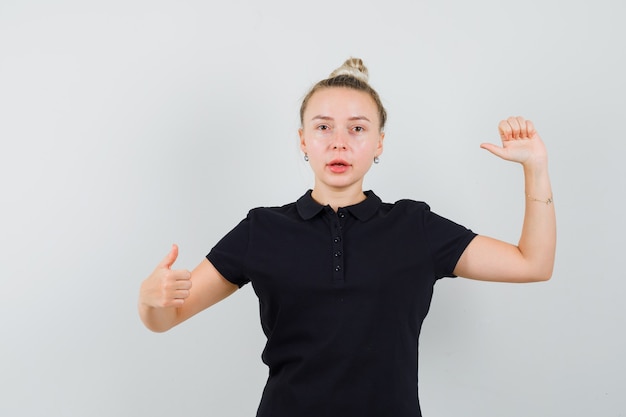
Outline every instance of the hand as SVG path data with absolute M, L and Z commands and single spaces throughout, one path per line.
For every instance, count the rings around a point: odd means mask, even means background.
M 488 143 L 484 143 L 479 146 L 484 149 L 505 160 L 520 163 L 525 166 L 536 164 L 543 164 L 547 162 L 547 151 L 532 122 L 521 117 L 511 117 L 500 122 L 498 128 L 502 143 L 502 147 Z
M 182 306 L 185 301 L 189 296 L 192 285 L 191 279 L 191 273 L 187 270 L 171 270 L 172 266 L 176 260 L 178 255 L 178 245 L 173 245 L 171 250 L 168 254 L 158 265 L 149 277 L 142 283 L 140 291 L 140 302 L 145 305 L 158 308 L 177 307 Z

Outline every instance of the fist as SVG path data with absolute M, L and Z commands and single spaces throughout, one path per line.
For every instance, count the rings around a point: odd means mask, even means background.
M 148 306 L 157 308 L 178 307 L 182 306 L 189 296 L 192 285 L 190 271 L 186 270 L 174 270 L 172 267 L 178 256 L 178 245 L 173 245 L 171 250 L 166 256 L 158 265 L 152 273 L 142 284 L 140 292 L 140 299 L 142 303 Z

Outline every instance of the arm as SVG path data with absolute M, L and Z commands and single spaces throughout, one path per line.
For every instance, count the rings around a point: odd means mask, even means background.
M 206 258 L 191 272 L 187 270 L 173 270 L 172 267 L 178 255 L 178 247 L 173 245 L 172 250 L 159 264 L 149 277 L 145 279 L 141 285 L 138 308 L 140 317 L 145 326 L 152 331 L 159 332 L 166 331 L 196 314 L 229 296 L 237 290 L 238 286 L 226 280 Z
M 524 173 L 526 198 L 524 220 L 520 239 L 517 246 L 484 236 L 477 236 L 468 246 L 458 261 L 454 273 L 459 276 L 480 280 L 503 282 L 530 282 L 547 280 L 551 277 L 554 263 L 556 243 L 556 219 L 547 164 L 547 153 L 544 145 L 531 122 L 519 117 L 512 117 L 499 123 L 499 130 L 502 141 L 502 147 L 491 144 L 482 144 L 481 147 L 505 160 L 522 163 Z

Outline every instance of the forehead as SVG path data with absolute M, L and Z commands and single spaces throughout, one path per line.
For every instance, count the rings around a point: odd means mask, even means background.
M 378 110 L 375 101 L 368 93 L 353 89 L 342 87 L 332 87 L 321 89 L 315 92 L 310 98 L 305 111 L 305 119 L 309 119 L 318 115 L 330 116 L 338 118 L 343 117 L 365 116 L 371 120 L 378 120 Z

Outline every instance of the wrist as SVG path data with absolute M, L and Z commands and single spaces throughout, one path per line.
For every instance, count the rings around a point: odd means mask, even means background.
M 546 158 L 541 160 L 537 160 L 527 161 L 522 164 L 522 166 L 524 171 L 524 175 L 529 178 L 537 178 L 547 176 L 548 172 L 548 164 Z
M 549 197 L 540 197 L 534 196 L 530 194 L 526 194 L 527 200 L 534 202 L 545 203 L 543 204 L 549 205 L 553 203 L 553 197 L 551 193 Z

